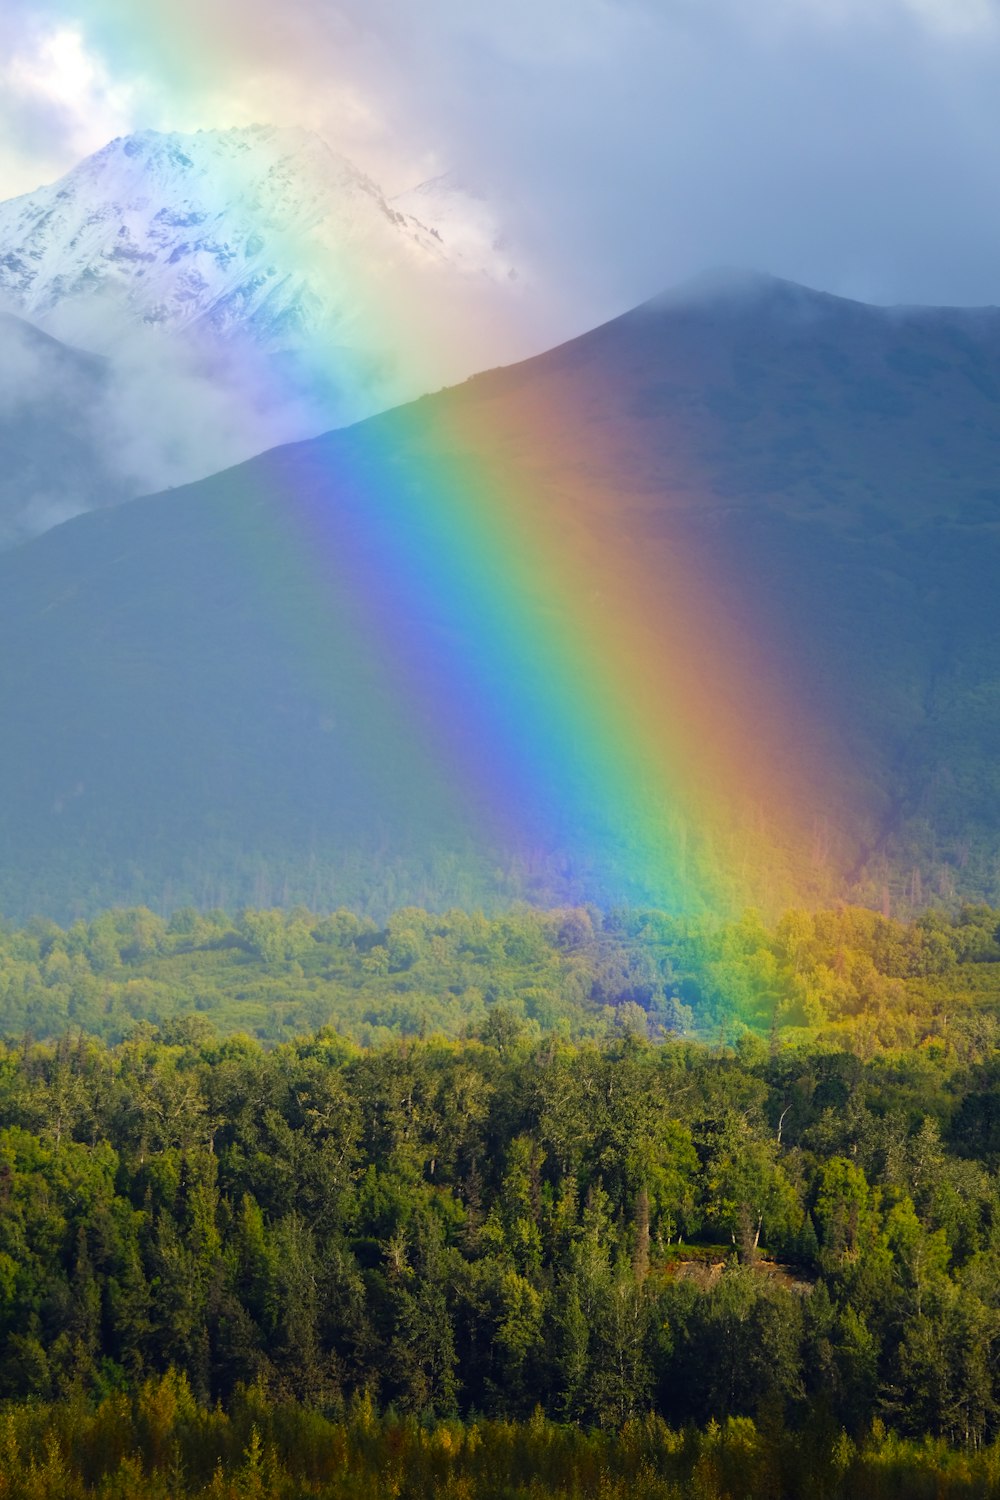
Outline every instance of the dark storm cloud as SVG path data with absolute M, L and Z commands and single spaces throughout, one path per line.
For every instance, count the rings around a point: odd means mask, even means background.
M 411 68 L 399 67 L 394 104 L 401 118 L 423 116 L 425 127 L 463 159 L 468 172 L 491 176 L 512 220 L 546 263 L 575 278 L 580 296 L 611 308 L 713 264 L 749 265 L 873 300 L 1000 301 L 1000 202 L 996 161 L 1000 145 L 1000 43 L 993 5 L 738 4 L 715 0 L 692 4 L 543 5 L 537 26 L 528 5 L 506 9 L 504 21 L 447 29 L 454 7 L 440 0 L 416 24 L 404 22 L 397 7 L 381 6 L 380 34 L 388 54 L 404 35 Z

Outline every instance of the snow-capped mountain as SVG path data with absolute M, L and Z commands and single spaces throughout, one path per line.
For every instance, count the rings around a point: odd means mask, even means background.
M 525 282 L 503 244 L 486 201 L 441 178 L 392 203 L 371 179 L 307 130 L 254 127 L 183 135 L 146 131 L 113 141 L 53 184 L 0 204 L 0 308 L 76 350 L 104 356 L 92 401 L 66 405 L 60 378 L 51 389 L 30 381 L 32 432 L 54 421 L 52 453 L 64 452 L 64 413 L 73 410 L 73 437 L 88 448 L 95 482 L 80 486 L 81 464 L 66 458 L 61 481 L 54 465 L 0 509 L 17 517 L 12 536 L 75 510 L 191 481 L 280 443 L 315 435 L 529 353 L 540 334 L 526 311 Z M 21 338 L 0 338 L 0 432 L 23 428 L 27 412 Z
M 461 283 L 509 283 L 512 264 L 499 247 L 488 205 L 440 179 L 390 204 L 374 182 L 308 130 L 254 127 L 183 135 L 147 131 L 114 141 L 51 185 L 0 205 L 0 295 L 9 307 L 56 334 L 86 332 L 92 345 L 112 345 L 118 326 L 107 320 L 108 305 L 134 323 L 174 329 L 198 327 L 215 335 L 249 334 L 257 346 L 272 350 L 294 349 L 318 335 L 366 347 L 380 334 L 383 312 L 416 295 L 470 290 Z

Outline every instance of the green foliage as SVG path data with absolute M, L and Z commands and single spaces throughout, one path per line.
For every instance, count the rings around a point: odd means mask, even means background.
M 114 1043 L 152 1023 L 163 1040 L 179 1046 L 219 1033 L 243 1032 L 274 1043 L 327 1026 L 367 1047 L 405 1036 L 480 1034 L 501 1053 L 520 1039 L 554 1031 L 570 1037 L 655 1039 L 683 1033 L 737 1039 L 748 1029 L 763 1033 L 794 1027 L 823 1031 L 855 1047 L 896 1045 L 942 1034 L 948 1017 L 989 1013 L 1000 1000 L 1000 912 L 967 906 L 951 917 L 933 912 L 907 925 L 862 909 L 787 913 L 770 929 L 751 913 L 737 922 L 667 916 L 662 913 L 521 908 L 494 918 L 454 911 L 438 916 L 412 907 L 395 914 L 384 928 L 345 911 L 319 917 L 302 909 L 203 913 L 182 909 L 168 923 L 144 908 L 111 911 L 63 929 L 48 920 L 0 930 L 0 1028 L 5 1034 L 60 1035 L 72 1027 Z
M 144 1025 L 113 1047 L 82 1037 L 0 1047 L 0 1398 L 101 1397 L 176 1369 L 197 1403 L 232 1400 L 242 1384 L 332 1413 L 366 1396 L 403 1412 L 444 1417 L 472 1411 L 525 1421 L 533 1411 L 611 1429 L 648 1411 L 693 1424 L 745 1417 L 797 1426 L 811 1411 L 858 1436 L 876 1411 L 901 1430 L 961 1443 L 989 1441 L 1000 1424 L 994 1353 L 1000 1337 L 998 1143 L 977 1125 L 996 1065 L 994 1034 L 977 1017 L 949 1019 L 933 1044 L 871 1049 L 868 1032 L 815 1038 L 742 1034 L 736 1049 L 618 1032 L 574 1041 L 514 1021 L 507 1001 L 481 1022 L 481 1038 L 398 1040 L 367 1051 L 327 1031 L 266 1048 L 244 1037 L 221 1039 L 202 1020 Z M 350 956 L 380 934 L 337 922 L 335 951 Z M 170 931 L 148 926 L 145 962 L 170 963 Z M 136 944 L 137 923 L 103 922 L 100 937 Z M 490 962 L 502 971 L 508 948 L 495 945 Z M 7 939 L 28 963 L 25 933 Z M 42 961 L 61 944 L 46 930 Z M 276 923 L 255 928 L 270 944 Z
M 411 1440 L 447 1450 L 426 1473 L 414 1453 L 410 1493 L 494 1494 L 470 1455 L 493 1443 L 521 1443 L 505 1482 L 572 1494 L 735 1494 L 741 1463 L 776 1495 L 797 1493 L 795 1474 L 826 1473 L 824 1494 L 912 1494 L 932 1472 L 941 1493 L 984 1494 L 1000 1428 L 1000 1222 L 997 1028 L 990 985 L 1000 973 L 996 912 L 979 908 L 906 926 L 866 913 L 789 914 L 772 930 L 751 919 L 729 926 L 640 915 L 524 911 L 498 919 L 403 912 L 383 930 L 344 914 L 181 914 L 168 924 L 143 911 L 111 913 L 64 931 L 47 922 L 2 934 L 0 975 L 16 1033 L 53 993 L 111 1042 L 77 1029 L 43 1041 L 14 1035 L 0 1049 L 0 1400 L 7 1402 L 0 1475 L 9 1495 L 100 1493 L 309 1494 L 361 1494 Z M 775 1026 L 775 997 L 796 998 L 821 970 L 840 978 L 836 1004 L 810 1028 Z M 259 992 L 327 1022 L 319 1032 L 264 1025 L 264 1041 L 232 1031 Z M 744 1018 L 720 1016 L 709 993 L 721 964 L 750 975 Z M 686 1038 L 651 1022 L 668 998 L 692 1002 Z M 326 1443 L 343 1456 L 338 1471 L 310 1467 Z M 544 996 L 556 1025 L 543 1028 L 527 995 Z M 443 1025 L 430 1027 L 419 1009 L 437 993 Z M 565 1422 L 621 1437 L 568 1437 Z M 770 1015 L 752 997 L 765 973 Z
M 401 1494 L 415 1500 L 729 1500 L 750 1496 L 785 1500 L 812 1493 L 826 1500 L 987 1500 L 1000 1477 L 1000 1451 L 995 1445 L 960 1454 L 939 1443 L 903 1441 L 878 1424 L 859 1444 L 833 1427 L 794 1433 L 743 1416 L 680 1431 L 656 1417 L 631 1418 L 616 1430 L 587 1431 L 547 1421 L 539 1412 L 520 1423 L 482 1419 L 421 1422 L 395 1414 L 378 1415 L 363 1397 L 342 1414 L 322 1414 L 301 1405 L 271 1401 L 259 1386 L 240 1388 L 226 1411 L 198 1406 L 184 1378 L 173 1373 L 145 1382 L 132 1396 L 117 1391 L 93 1405 L 80 1400 L 8 1406 L 0 1434 L 0 1488 L 14 1500 L 311 1500 L 379 1500 Z

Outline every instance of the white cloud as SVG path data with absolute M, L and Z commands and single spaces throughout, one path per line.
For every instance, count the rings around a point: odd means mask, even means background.
M 906 7 L 923 23 L 935 32 L 947 34 L 959 38 L 976 38 L 985 35 L 997 36 L 1000 31 L 1000 17 L 994 0 L 905 0 Z
M 0 66 L 0 92 L 4 145 L 0 166 L 8 194 L 29 189 L 54 168 L 57 174 L 81 156 L 96 150 L 109 139 L 132 128 L 134 88 L 127 82 L 116 82 L 98 57 L 88 48 L 80 27 L 67 24 L 25 31 Z

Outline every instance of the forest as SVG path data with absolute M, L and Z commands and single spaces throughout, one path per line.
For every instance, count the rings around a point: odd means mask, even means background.
M 145 908 L 115 909 L 65 928 L 40 918 L 23 927 L 0 926 L 0 1035 L 47 1037 L 81 1031 L 112 1044 L 138 1035 L 147 1022 L 167 1041 L 239 1031 L 271 1044 L 330 1026 L 347 1039 L 372 1048 L 409 1036 L 475 1037 L 486 1024 L 514 1024 L 536 1037 L 552 1032 L 574 1039 L 605 1039 L 627 1029 L 650 1039 L 673 1035 L 734 1039 L 744 1030 L 793 1036 L 834 1035 L 856 1047 L 914 1044 L 946 1016 L 1000 1010 L 1000 913 L 984 905 L 964 905 L 952 914 L 940 909 L 905 923 L 857 906 L 825 911 L 790 910 L 770 925 L 751 910 L 736 921 L 627 909 L 519 907 L 493 917 L 457 910 L 436 914 L 412 907 L 395 912 L 383 926 L 344 910 L 320 916 L 306 910 L 178 911 L 168 920 Z
M 754 918 L 713 926 L 647 915 L 526 911 L 494 919 L 404 911 L 384 929 L 340 915 L 112 913 L 65 931 L 43 922 L 4 932 L 0 960 L 5 1040 L 0 1057 L 0 1493 L 13 1496 L 140 1495 L 766 1496 L 816 1495 L 991 1495 L 1000 1481 L 1000 1130 L 997 995 L 1000 913 L 979 906 L 902 925 L 868 912 L 789 913 L 769 931 Z

